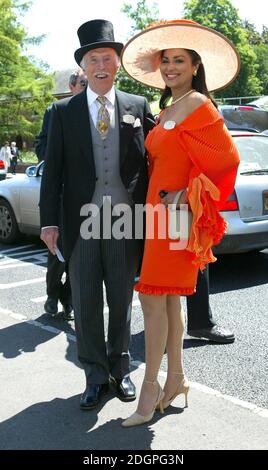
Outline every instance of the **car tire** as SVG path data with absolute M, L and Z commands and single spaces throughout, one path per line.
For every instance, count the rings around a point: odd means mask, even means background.
M 20 233 L 14 212 L 10 204 L 4 199 L 0 199 L 0 243 L 8 244 L 13 243 L 19 239 Z
M 6 174 L 2 175 L 0 175 L 0 181 L 3 180 L 7 179 L 6 178 Z

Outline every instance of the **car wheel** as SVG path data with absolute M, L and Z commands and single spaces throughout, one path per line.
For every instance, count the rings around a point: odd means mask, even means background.
M 19 238 L 20 234 L 14 212 L 12 208 L 8 202 L 4 199 L 0 199 L 0 242 L 8 244 L 15 242 Z

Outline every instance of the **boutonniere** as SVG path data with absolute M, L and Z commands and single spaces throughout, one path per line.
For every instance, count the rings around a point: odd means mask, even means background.
M 135 117 L 133 115 L 127 114 L 125 115 L 123 115 L 122 119 L 124 123 L 134 125 L 135 121 Z

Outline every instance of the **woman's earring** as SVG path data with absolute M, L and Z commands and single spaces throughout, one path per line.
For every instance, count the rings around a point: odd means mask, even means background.
M 196 69 L 193 73 L 193 76 L 197 76 L 197 71 Z

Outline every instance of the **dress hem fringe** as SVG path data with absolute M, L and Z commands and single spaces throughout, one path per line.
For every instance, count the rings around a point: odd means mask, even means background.
M 135 285 L 134 290 L 146 295 L 191 295 L 195 293 L 195 287 L 191 288 L 167 287 L 169 286 L 154 286 L 141 283 L 139 283 Z

